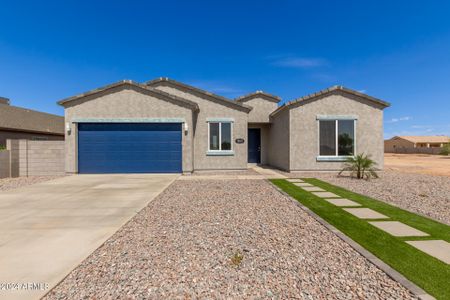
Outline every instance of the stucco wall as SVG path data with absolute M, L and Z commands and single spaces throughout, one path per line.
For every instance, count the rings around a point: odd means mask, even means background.
M 200 109 L 194 122 L 194 170 L 231 169 L 245 169 L 247 165 L 247 112 L 235 109 L 204 98 L 205 96 L 188 91 L 180 88 L 176 88 L 164 84 L 156 86 L 156 88 L 170 94 L 190 100 L 197 103 Z M 230 156 L 207 156 L 208 144 L 208 131 L 207 118 L 230 118 L 234 120 L 233 125 L 232 147 L 234 151 L 234 155 Z M 238 138 L 242 138 L 246 141 L 242 144 L 238 144 L 234 141 Z
M 261 122 L 266 122 L 264 123 L 270 122 L 269 117 L 270 113 L 271 113 L 276 110 L 278 106 L 275 102 L 265 99 L 261 97 L 256 97 L 241 103 L 254 108 L 249 112 L 248 117 L 248 122 L 252 122 L 256 123 Z
M 402 149 L 407 149 L 414 148 L 414 143 L 404 139 L 399 138 L 392 140 L 392 139 L 384 141 L 384 146 L 385 152 L 398 152 L 402 151 Z M 408 150 L 403 150 L 405 151 L 407 151 Z
M 65 173 L 64 162 L 64 141 L 41 141 L 19 140 L 8 140 L 7 145 L 11 160 L 10 163 L 11 177 L 26 176 L 45 176 L 62 175 Z
M 290 119 L 290 115 L 289 110 L 284 110 L 275 115 L 272 119 L 272 123 L 270 127 L 269 136 L 270 141 L 269 145 L 268 162 L 271 166 L 284 170 L 289 170 L 289 143 L 290 145 L 289 137 L 290 125 L 289 121 Z
M 64 136 L 62 135 L 55 135 L 39 133 L 33 133 L 17 131 L 12 131 L 8 130 L 0 129 L 0 146 L 5 146 L 6 148 L 6 140 L 9 139 L 19 139 L 38 140 L 36 139 L 43 140 L 64 140 Z
M 142 93 L 141 91 L 129 86 L 119 86 L 106 92 L 85 98 L 68 104 L 65 110 L 65 121 L 71 124 L 71 134 L 66 133 L 66 173 L 77 173 L 77 124 L 72 121 L 76 119 L 94 118 L 119 118 L 123 119 L 130 118 L 181 118 L 185 120 L 189 128 L 187 134 L 183 131 L 182 138 L 183 158 L 182 167 L 184 172 L 189 172 L 193 171 L 192 156 L 193 111 L 189 108 L 166 101 L 155 96 Z
M 10 152 L 7 150 L 0 150 L 0 178 L 3 178 L 10 177 Z
M 293 106 L 290 110 L 290 171 L 303 170 L 338 170 L 342 168 L 343 162 L 319 162 L 315 159 L 319 155 L 318 126 L 317 115 L 348 115 L 357 116 L 356 127 L 356 146 L 355 150 L 357 154 L 361 153 L 370 154 L 377 164 L 378 168 L 383 169 L 384 148 L 383 129 L 383 112 L 381 107 L 365 99 L 356 96 L 352 96 L 338 92 L 313 101 L 306 101 L 306 103 Z

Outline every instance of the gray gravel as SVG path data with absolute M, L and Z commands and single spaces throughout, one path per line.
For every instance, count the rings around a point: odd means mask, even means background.
M 38 183 L 51 180 L 62 177 L 63 176 L 31 176 L 29 177 L 4 178 L 0 179 L 0 191 L 6 191 L 11 190 L 22 187 Z
M 326 181 L 332 184 L 343 187 L 355 192 L 369 196 L 376 199 L 390 203 L 407 210 L 421 214 L 450 225 L 450 177 L 419 174 L 410 174 L 391 171 L 384 171 L 379 173 L 380 178 L 370 180 L 370 181 L 353 179 L 349 177 L 337 177 L 336 174 L 324 173 L 307 173 L 287 174 L 291 177 L 315 177 Z
M 49 294 L 45 299 L 96 299 L 113 298 L 150 299 L 231 298 L 282 299 L 286 298 L 311 299 L 407 299 L 414 298 L 408 291 L 309 216 L 264 180 L 191 180 L 187 181 L 176 181 L 98 249 Z

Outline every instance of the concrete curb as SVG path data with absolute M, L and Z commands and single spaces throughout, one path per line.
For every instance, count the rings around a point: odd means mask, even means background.
M 430 300 L 435 298 L 429 294 L 395 270 L 354 241 L 336 228 L 323 219 L 315 213 L 285 192 L 269 180 L 267 180 L 275 189 L 285 196 L 289 198 L 292 202 L 303 210 L 326 228 L 335 234 L 335 235 L 348 244 L 369 261 L 383 271 L 390 277 L 402 285 L 416 295 L 419 299 L 424 300 Z

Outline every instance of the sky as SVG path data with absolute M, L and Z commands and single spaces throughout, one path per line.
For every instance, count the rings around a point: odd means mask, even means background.
M 450 1 L 346 1 L 242 1 L 115 1 L 0 1 L 0 96 L 10 98 L 12 105 L 63 115 L 63 110 L 56 101 L 124 79 L 142 82 L 159 77 L 167 77 L 193 85 L 230 98 L 261 90 L 280 96 L 286 102 L 334 85 L 341 85 L 389 102 L 393 105 L 386 109 L 384 127 L 386 139 L 396 135 L 450 135 Z

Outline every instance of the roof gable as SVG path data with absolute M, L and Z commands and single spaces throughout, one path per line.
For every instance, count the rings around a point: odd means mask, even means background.
M 226 106 L 243 111 L 248 112 L 252 110 L 252 108 L 248 106 L 235 101 L 233 101 L 224 97 L 201 89 L 196 87 L 192 86 L 170 79 L 166 77 L 163 77 L 152 80 L 145 83 L 148 86 L 154 86 L 165 85 L 173 87 L 179 89 L 186 90 L 191 93 L 195 94 L 200 95 L 207 99 Z
M 277 114 L 278 112 L 287 108 L 290 108 L 296 105 L 306 104 L 332 94 L 340 93 L 358 97 L 366 100 L 378 106 L 382 109 L 390 106 L 390 103 L 384 101 L 379 99 L 357 91 L 341 86 L 335 86 L 328 88 L 312 94 L 301 97 L 286 103 L 281 106 L 271 114 L 271 116 Z
M 255 98 L 263 98 L 263 99 L 277 103 L 281 101 L 281 98 L 272 94 L 267 93 L 262 91 L 255 91 L 255 92 L 245 95 L 239 97 L 235 99 L 235 101 L 240 102 L 245 102 L 251 100 Z
M 147 86 L 142 84 L 137 83 L 130 80 L 124 80 L 99 88 L 90 91 L 58 101 L 58 104 L 65 107 L 76 101 L 84 99 L 90 96 L 95 96 L 109 91 L 115 88 L 122 87 L 127 88 L 127 87 L 135 89 L 142 93 L 150 95 L 166 101 L 174 103 L 183 106 L 187 107 L 195 111 L 199 110 L 197 103 L 181 98 Z

